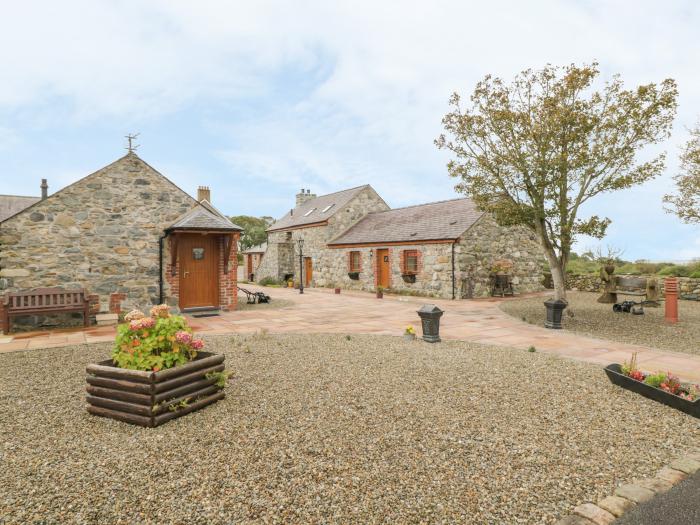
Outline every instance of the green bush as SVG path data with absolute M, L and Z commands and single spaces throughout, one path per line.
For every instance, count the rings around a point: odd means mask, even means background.
M 278 286 L 282 284 L 282 280 L 276 279 L 272 277 L 266 277 L 259 281 L 260 286 L 273 286 L 277 285 Z
M 658 388 L 659 388 L 661 384 L 667 381 L 668 377 L 666 373 L 660 372 L 662 373 L 652 374 L 648 375 L 644 380 L 645 384 Z
M 196 357 L 197 353 L 204 345 L 203 341 L 192 337 L 192 332 L 183 316 L 170 316 L 167 306 L 163 305 L 151 309 L 151 317 L 146 317 L 142 312 L 136 311 L 131 312 L 125 316 L 125 323 L 119 326 L 112 356 L 114 364 L 121 368 L 149 371 L 156 371 L 184 364 Z
M 658 273 L 658 275 L 662 276 L 685 277 L 689 276 L 690 272 L 688 266 L 676 265 L 672 265 L 662 268 Z
M 691 273 L 690 273 L 689 277 L 694 278 L 700 278 L 700 270 L 696 270 Z

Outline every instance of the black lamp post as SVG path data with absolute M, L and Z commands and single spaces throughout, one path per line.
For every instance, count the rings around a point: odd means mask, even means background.
M 302 294 L 304 293 L 303 274 L 303 250 L 304 240 L 301 236 L 297 240 L 299 251 L 299 266 L 300 272 L 299 293 Z

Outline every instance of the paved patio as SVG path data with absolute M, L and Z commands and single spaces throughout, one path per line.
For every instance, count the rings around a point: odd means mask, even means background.
M 381 301 L 368 293 L 343 291 L 339 296 L 327 289 L 306 289 L 302 296 L 294 289 L 276 288 L 260 288 L 248 285 L 250 289 L 263 290 L 272 297 L 292 301 L 293 305 L 283 308 L 263 308 L 232 312 L 209 318 L 189 318 L 193 329 L 204 334 L 250 333 L 263 329 L 273 333 L 360 333 L 386 335 L 401 335 L 407 325 L 413 324 L 420 333 L 420 325 L 416 310 L 426 302 L 436 304 L 445 311 L 441 324 L 441 336 L 446 339 L 455 339 L 522 349 L 535 346 L 538 351 L 602 365 L 626 360 L 636 350 L 640 367 L 648 371 L 669 370 L 687 380 L 700 382 L 700 356 L 664 351 L 577 335 L 569 332 L 549 330 L 524 323 L 502 312 L 498 307 L 500 302 L 509 299 L 489 299 L 453 301 L 385 295 Z M 114 340 L 115 327 L 94 327 L 94 328 L 25 333 L 14 336 L 0 337 L 0 352 L 56 347 L 82 343 L 108 342 Z

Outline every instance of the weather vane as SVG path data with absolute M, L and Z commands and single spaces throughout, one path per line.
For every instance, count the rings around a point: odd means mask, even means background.
M 139 145 L 134 145 L 133 142 L 139 136 L 139 132 L 135 134 L 127 134 L 126 138 L 128 142 L 128 145 L 126 149 L 131 153 L 138 149 Z

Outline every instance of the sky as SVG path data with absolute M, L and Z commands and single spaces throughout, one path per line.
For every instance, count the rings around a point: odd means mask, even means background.
M 602 245 L 624 250 L 624 259 L 685 260 L 700 257 L 700 226 L 688 226 L 662 210 L 661 196 L 672 189 L 680 148 L 700 116 L 700 37 L 700 3 L 692 1 L 384 1 L 303 1 L 111 0 L 0 1 L 0 194 L 39 195 L 40 178 L 48 178 L 51 193 L 123 156 L 126 133 L 140 133 L 138 155 L 193 196 L 198 185 L 209 185 L 215 206 L 228 215 L 283 216 L 292 206 L 300 187 L 321 194 L 370 183 L 392 208 L 459 197 L 445 167 L 450 155 L 434 146 L 452 92 L 468 96 L 487 73 L 509 80 L 524 68 L 600 62 L 602 82 L 619 72 L 628 87 L 674 77 L 680 89 L 679 108 L 671 139 L 642 155 L 667 151 L 667 168 L 663 176 L 643 186 L 597 198 L 583 212 L 610 217 L 613 221 L 603 241 L 581 238 L 575 247 L 579 252 Z

